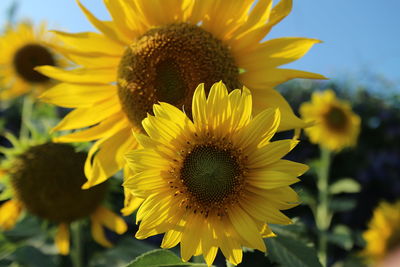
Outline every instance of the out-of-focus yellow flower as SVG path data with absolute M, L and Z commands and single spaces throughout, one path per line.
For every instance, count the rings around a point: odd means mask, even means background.
M 63 144 L 46 143 L 32 146 L 22 153 L 6 159 L 9 168 L 0 181 L 7 189 L 0 195 L 2 199 L 9 197 L 7 201 L 0 206 L 0 229 L 5 230 L 12 229 L 18 220 L 22 211 L 26 211 L 41 218 L 58 224 L 58 230 L 54 240 L 61 254 L 68 254 L 70 246 L 69 223 L 90 216 L 92 225 L 92 235 L 95 240 L 102 245 L 108 247 L 112 245 L 105 236 L 103 225 L 121 235 L 128 229 L 124 220 L 102 205 L 108 185 L 103 184 L 88 190 L 82 190 L 81 186 L 86 180 L 82 169 L 87 154 L 75 152 L 73 147 Z M 6 155 L 12 155 L 12 149 L 6 149 L 2 148 L 2 152 L 6 152 Z
M 60 44 L 60 40 L 54 35 L 47 32 L 46 23 L 42 23 L 36 28 L 28 22 L 22 22 L 16 25 L 8 27 L 5 32 L 0 38 L 0 49 L 1 53 L 0 62 L 0 100 L 8 100 L 30 92 L 38 95 L 50 86 L 54 85 L 54 81 L 33 69 L 42 65 L 49 65 L 62 67 L 66 65 L 66 61 L 60 58 L 60 55 L 55 52 L 50 46 Z
M 368 230 L 363 233 L 363 236 L 366 242 L 366 246 L 362 254 L 370 263 L 377 264 L 379 263 L 390 254 L 400 248 L 400 200 L 394 203 L 381 202 L 378 207 L 374 211 L 373 216 L 368 226 Z
M 100 21 L 82 5 L 78 3 L 88 19 L 101 33 L 90 32 L 73 34 L 61 32 L 56 33 L 66 44 L 58 50 L 82 68 L 64 70 L 51 66 L 39 67 L 41 73 L 64 82 L 42 95 L 42 100 L 61 106 L 75 108 L 54 130 L 65 130 L 89 128 L 55 139 L 60 142 L 76 142 L 98 140 L 91 149 L 84 170 L 89 181 L 83 187 L 88 188 L 104 181 L 125 166 L 124 154 L 128 151 L 137 148 L 138 144 L 132 134 L 132 130 L 137 133 L 143 132 L 141 123 L 148 113 L 152 113 L 152 106 L 160 101 L 169 103 L 185 111 L 190 117 L 192 96 L 198 84 L 204 83 L 207 91 L 214 82 L 223 81 L 230 88 L 240 88 L 244 85 L 250 88 L 253 95 L 253 110 L 257 113 L 269 107 L 279 108 L 282 115 L 279 130 L 283 130 L 303 127 L 307 125 L 295 115 L 286 101 L 273 87 L 294 78 L 324 79 L 323 75 L 278 67 L 301 58 L 319 40 L 307 38 L 281 38 L 262 41 L 272 28 L 290 13 L 292 6 L 292 0 L 283 0 L 274 6 L 271 0 L 222 1 L 206 0 L 159 0 L 155 1 L 141 0 L 132 1 L 116 0 L 106 0 L 105 4 L 111 15 L 111 21 Z M 137 205 L 133 204 L 129 210 L 133 210 Z
M 183 112 L 170 104 L 162 103 L 153 106 L 155 116 L 149 115 L 141 124 L 148 135 L 136 134 L 136 138 L 143 148 L 132 151 L 127 158 L 134 175 L 125 181 L 124 187 L 137 197 L 144 200 L 137 213 L 137 221 L 141 221 L 136 237 L 140 239 L 165 232 L 162 248 L 171 248 L 180 243 L 182 260 L 187 261 L 194 255 L 203 255 L 208 265 L 212 264 L 219 248 L 230 263 L 239 264 L 242 259 L 242 245 L 264 251 L 266 247 L 262 238 L 274 236 L 267 224 L 288 224 L 292 221 L 280 211 L 294 207 L 299 204 L 297 194 L 288 186 L 299 181 L 297 177 L 309 169 L 306 165 L 282 159 L 299 141 L 293 140 L 270 141 L 280 125 L 280 113 L 278 109 L 267 109 L 252 118 L 252 96 L 247 88 L 233 90 L 230 94 L 222 82 L 213 85 L 207 99 L 203 84 L 199 86 L 194 93 L 192 108 L 193 121 Z
M 309 137 L 311 142 L 318 144 L 332 151 L 338 151 L 345 147 L 356 145 L 358 136 L 360 131 L 360 117 L 353 112 L 349 103 L 340 100 L 336 98 L 335 93 L 331 90 L 327 90 L 323 92 L 316 92 L 312 94 L 311 102 L 303 103 L 300 107 L 300 113 L 303 120 L 314 123 L 314 126 L 306 128 L 305 132 Z

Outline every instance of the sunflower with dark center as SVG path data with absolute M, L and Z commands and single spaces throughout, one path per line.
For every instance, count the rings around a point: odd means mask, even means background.
M 66 61 L 59 56 L 50 46 L 60 42 L 58 38 L 51 34 L 47 33 L 45 22 L 36 28 L 29 23 L 25 22 L 6 29 L 5 33 L 0 38 L 0 49 L 1 53 L 0 64 L 0 78 L 2 76 L 0 94 L 0 100 L 11 99 L 32 91 L 36 96 L 42 93 L 48 88 L 54 84 L 50 78 L 36 71 L 35 68 L 43 65 L 58 66 L 62 67 L 67 65 Z
M 64 82 L 42 95 L 42 100 L 58 105 L 75 109 L 64 118 L 54 130 L 86 129 L 57 138 L 58 142 L 76 142 L 97 140 L 90 150 L 85 169 L 88 181 L 83 188 L 88 188 L 104 181 L 125 166 L 124 154 L 128 151 L 137 148 L 138 144 L 131 134 L 132 130 L 137 133 L 144 132 L 141 123 L 148 113 L 152 114 L 152 105 L 160 101 L 167 102 L 186 112 L 191 118 L 191 101 L 197 84 L 204 83 L 207 91 L 214 82 L 222 81 L 232 88 L 250 87 L 254 97 L 253 109 L 256 114 L 268 107 L 281 109 L 282 118 L 279 131 L 303 127 L 307 124 L 295 116 L 290 106 L 280 94 L 274 90 L 275 86 L 294 78 L 324 79 L 323 75 L 278 67 L 301 58 L 319 40 L 307 38 L 282 38 L 262 41 L 272 28 L 290 13 L 293 0 L 283 0 L 274 6 L 271 0 L 222 1 L 204 0 L 192 0 L 186 1 L 164 0 L 151 1 L 143 0 L 106 0 L 105 4 L 112 17 L 112 21 L 100 21 L 77 1 L 89 20 L 101 33 L 75 33 L 56 32 L 66 45 L 58 49 L 81 67 L 71 70 L 48 66 L 37 68 L 41 73 Z M 141 201 L 136 199 L 126 211 L 131 212 Z
M 378 207 L 374 210 L 373 215 L 368 225 L 368 229 L 363 233 L 363 237 L 366 242 L 366 246 L 361 255 L 365 257 L 366 261 L 374 266 L 378 266 L 382 261 L 392 253 L 400 249 L 400 201 L 394 202 L 396 203 L 381 202 Z
M 311 142 L 315 143 L 334 151 L 338 151 L 346 147 L 355 145 L 360 131 L 360 117 L 353 112 L 349 103 L 337 99 L 335 93 L 331 90 L 325 90 L 327 91 L 313 93 L 311 101 L 302 104 L 300 108 L 300 114 L 305 121 L 312 122 L 316 125 L 306 128 L 305 132 L 309 137 Z
M 242 257 L 242 246 L 265 251 L 266 247 L 262 237 L 274 236 L 267 224 L 288 224 L 292 222 L 280 211 L 296 206 L 299 202 L 297 194 L 288 186 L 300 180 L 296 178 L 308 169 L 306 165 L 281 159 L 299 143 L 293 140 L 270 141 L 280 125 L 280 113 L 278 109 L 266 109 L 253 118 L 252 113 L 252 94 L 247 88 L 233 90 L 230 94 L 221 81 L 213 85 L 207 99 L 204 84 L 199 85 L 194 93 L 192 107 L 192 120 L 183 112 L 172 105 L 163 102 L 153 106 L 154 116 L 149 114 L 142 122 L 144 130 L 147 134 L 134 134 L 141 147 L 127 154 L 128 164 L 134 174 L 126 179 L 124 186 L 133 196 L 144 200 L 139 209 L 136 218 L 140 225 L 135 237 L 142 239 L 165 232 L 161 247 L 170 248 L 180 243 L 182 260 L 187 261 L 194 255 L 202 254 L 208 265 L 212 264 L 219 248 L 231 264 L 240 264 Z
M 92 235 L 97 242 L 107 247 L 112 245 L 105 237 L 103 225 L 120 234 L 126 231 L 127 227 L 124 220 L 102 205 L 107 189 L 106 183 L 87 190 L 82 190 L 81 186 L 86 180 L 83 171 L 84 162 L 86 158 L 86 153 L 80 152 L 75 152 L 73 147 L 64 144 L 46 143 L 29 147 L 26 151 L 14 158 L 11 165 L 7 170 L 7 177 L 9 181 L 8 193 L 12 193 L 12 198 L 0 206 L 0 228 L 7 230 L 13 228 L 23 209 L 42 219 L 58 224 L 58 232 L 56 236 L 56 244 L 61 254 L 69 254 L 69 223 L 90 216 L 92 223 Z

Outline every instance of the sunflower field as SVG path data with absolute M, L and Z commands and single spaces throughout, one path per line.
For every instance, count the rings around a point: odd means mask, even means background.
M 106 0 L 97 2 L 108 14 L 107 20 L 93 13 L 88 1 L 76 0 L 75 7 L 93 27 L 76 33 L 48 22 L 17 18 L 19 1 L 12 1 L 0 30 L 0 266 L 25 267 L 118 267 L 227 266 L 350 267 L 365 266 L 400 267 L 400 91 L 390 90 L 387 81 L 379 75 L 369 74 L 367 82 L 329 76 L 292 67 L 317 48 L 323 51 L 322 40 L 306 37 L 275 37 L 279 24 L 303 3 L 290 0 Z

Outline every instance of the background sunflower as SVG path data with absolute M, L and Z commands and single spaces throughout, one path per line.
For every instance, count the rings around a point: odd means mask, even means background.
M 326 90 L 323 92 L 315 92 L 312 96 L 311 102 L 306 102 L 301 105 L 299 111 L 303 119 L 306 121 L 314 123 L 314 125 L 305 129 L 305 133 L 309 136 L 311 142 L 319 144 L 323 147 L 333 151 L 338 151 L 345 147 L 356 145 L 357 140 L 360 130 L 360 117 L 353 112 L 349 103 L 337 99 L 335 93 L 331 90 Z
M 47 25 L 43 21 L 37 28 L 28 21 L 8 26 L 5 31 L 0 37 L 0 48 L 1 52 L 0 63 L 0 100 L 8 100 L 29 92 L 33 92 L 37 96 L 52 85 L 54 85 L 54 81 L 34 70 L 35 67 L 43 65 L 50 65 L 54 66 L 65 67 L 67 63 L 61 56 L 52 49 L 51 45 L 60 44 L 59 38 L 47 32 Z
M 3 189 L 0 195 L 0 199 L 6 201 L 0 205 L 0 229 L 4 231 L 13 229 L 24 210 L 31 214 L 49 222 L 57 224 L 58 229 L 55 237 L 55 241 L 59 253 L 65 255 L 69 253 L 70 247 L 70 232 L 69 227 L 71 223 L 89 216 L 92 224 L 92 235 L 97 242 L 107 247 L 113 246 L 105 236 L 102 225 L 122 235 L 127 229 L 124 220 L 103 205 L 107 188 L 105 184 L 84 192 L 80 187 L 84 181 L 83 166 L 86 154 L 82 152 L 75 152 L 71 145 L 48 143 L 38 144 L 33 140 L 18 140 L 8 133 L 8 137 L 12 140 L 13 148 L 0 147 L 0 151 L 6 155 L 6 159 L 1 162 L 2 175 L 0 179 Z

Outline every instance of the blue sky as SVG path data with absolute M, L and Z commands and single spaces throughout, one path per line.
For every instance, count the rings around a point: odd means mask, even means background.
M 321 73 L 331 78 L 338 78 L 350 75 L 357 77 L 366 71 L 379 75 L 382 75 L 399 86 L 400 82 L 400 18 L 399 14 L 400 6 L 400 0 L 384 0 L 380 1 L 366 0 L 294 0 L 294 6 L 291 14 L 272 31 L 268 38 L 273 38 L 287 36 L 300 36 L 317 38 L 325 42 L 316 46 L 302 59 L 289 65 L 289 67 Z M 72 32 L 87 31 L 94 30 L 77 6 L 74 0 L 20 0 L 20 7 L 17 14 L 17 18 L 31 18 L 35 21 L 47 20 L 52 28 L 61 29 Z M 101 18 L 107 18 L 108 15 L 101 0 L 81 0 L 89 9 Z M 0 0 L 0 18 L 4 21 L 6 10 L 14 0 Z

